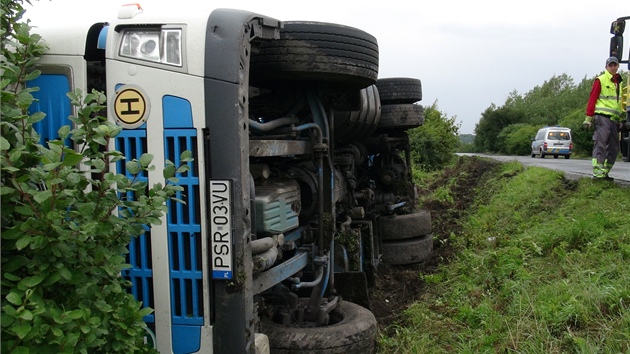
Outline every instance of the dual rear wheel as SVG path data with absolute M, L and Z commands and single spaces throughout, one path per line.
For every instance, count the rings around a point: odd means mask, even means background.
M 380 223 L 382 243 L 381 248 L 383 262 L 392 265 L 404 265 L 418 263 L 428 258 L 432 252 L 433 248 L 432 228 L 430 212 L 426 210 L 420 210 L 410 214 L 390 216 L 382 216 L 379 221 Z

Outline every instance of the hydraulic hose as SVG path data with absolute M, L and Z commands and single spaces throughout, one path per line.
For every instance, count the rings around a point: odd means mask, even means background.
M 249 121 L 249 128 L 261 132 L 267 132 L 278 128 L 284 126 L 289 126 L 296 123 L 296 119 L 289 117 L 282 118 L 276 119 L 266 123 L 261 123 L 251 119 Z

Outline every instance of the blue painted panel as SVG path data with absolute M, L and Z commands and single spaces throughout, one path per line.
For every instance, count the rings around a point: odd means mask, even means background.
M 127 256 L 127 262 L 132 267 L 122 271 L 122 275 L 132 283 L 132 287 L 130 290 L 136 299 L 143 302 L 143 307 L 150 307 L 154 308 L 153 285 L 152 257 L 151 250 L 151 233 L 149 228 L 145 227 L 145 233 L 132 240 L 128 247 L 129 253 Z M 147 145 L 146 130 L 142 129 L 137 129 L 129 130 L 125 129 L 116 137 L 116 149 L 122 152 L 126 159 L 117 162 L 117 169 L 118 173 L 124 174 L 128 177 L 132 177 L 126 170 L 124 162 L 139 158 L 142 154 L 147 152 Z M 150 314 L 144 317 L 144 321 L 148 323 L 155 323 L 154 314 Z M 148 178 L 145 171 L 138 176 L 138 180 L 142 182 L 148 182 Z M 129 199 L 135 199 L 134 193 L 128 193 L 126 197 Z
M 163 97 L 163 99 L 164 129 L 173 128 L 193 128 L 192 112 L 190 102 L 182 98 L 167 95 Z
M 168 201 L 167 227 L 169 235 L 169 242 L 172 295 L 171 300 L 174 324 L 203 325 L 203 280 L 201 246 L 201 224 L 198 169 L 191 163 L 191 170 L 186 173 L 177 175 L 179 185 L 183 187 L 183 191 L 177 193 L 176 198 L 187 201 L 185 204 Z M 182 151 L 189 150 L 193 151 L 193 156 L 197 159 L 196 148 L 197 142 L 196 129 L 169 129 L 164 131 L 165 137 L 165 148 L 166 158 L 178 165 L 180 164 L 179 157 Z
M 39 87 L 39 91 L 33 92 L 32 95 L 36 100 L 29 109 L 29 115 L 40 111 L 45 113 L 46 117 L 41 121 L 34 125 L 35 130 L 41 135 L 40 143 L 45 144 L 46 141 L 58 139 L 58 133 L 59 128 L 65 125 L 72 125 L 68 118 L 72 113 L 72 107 L 69 98 L 65 95 L 71 90 L 68 78 L 64 75 L 58 74 L 42 74 L 41 76 L 27 83 L 29 87 Z M 70 147 L 70 140 L 68 139 L 65 144 Z
M 177 175 L 179 186 L 183 187 L 183 191 L 177 192 L 176 199 L 185 200 L 186 204 L 168 201 L 167 223 L 171 288 L 172 334 L 172 351 L 177 354 L 198 352 L 201 344 L 201 327 L 204 323 L 203 288 L 202 247 L 199 180 L 198 173 L 197 131 L 193 127 L 192 113 L 190 101 L 172 96 L 164 96 L 162 100 L 165 158 L 180 166 L 180 156 L 183 151 L 188 150 L 192 151 L 195 162 L 190 164 L 190 171 Z
M 200 348 L 201 336 L 201 328 L 198 326 L 190 326 L 174 325 L 172 329 L 173 341 L 173 353 L 194 353 L 198 352 Z
M 97 49 L 106 49 L 106 46 L 107 34 L 109 26 L 104 26 L 101 30 L 98 37 L 97 45 Z

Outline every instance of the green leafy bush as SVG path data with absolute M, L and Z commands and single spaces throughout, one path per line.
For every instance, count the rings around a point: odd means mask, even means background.
M 499 142 L 500 150 L 499 152 L 509 155 L 529 155 L 531 151 L 532 140 L 535 136 L 539 128 L 540 127 L 521 123 L 517 123 L 508 126 L 502 129 L 497 138 Z
M 150 188 L 136 178 L 142 173 L 153 169 L 151 155 L 145 154 L 137 160 L 126 162 L 126 168 L 133 178 L 110 171 L 110 166 L 124 158 L 120 152 L 108 149 L 111 141 L 122 129 L 98 114 L 104 109 L 105 95 L 95 91 L 85 96 L 79 91 L 67 95 L 78 109 L 77 117 L 70 117 L 74 127 L 64 126 L 59 131 L 60 139 L 42 144 L 33 124 L 45 118 L 43 113 L 28 114 L 36 88 L 28 88 L 26 83 L 40 75 L 34 66 L 45 49 L 37 35 L 31 35 L 28 22 L 18 22 L 24 12 L 19 2 L 10 2 L 6 7 L 3 0 L 2 66 L 2 112 L 0 145 L 1 247 L 1 348 L 2 353 L 73 353 L 152 352 L 143 342 L 147 325 L 141 319 L 153 310 L 142 307 L 126 290 L 131 284 L 120 277 L 121 270 L 129 266 L 125 263 L 126 247 L 132 238 L 141 234 L 147 225 L 159 223 L 166 210 L 165 202 L 179 190 L 176 175 L 187 171 L 191 156 L 190 152 L 182 153 L 182 166 L 175 166 L 167 160 L 164 173 L 165 185 L 156 184 Z M 65 139 L 70 139 L 76 148 L 64 146 Z
M 576 109 L 564 118 L 560 123 L 561 126 L 567 127 L 572 129 L 572 139 L 574 147 L 574 154 L 590 157 L 592 152 L 593 145 L 593 141 L 592 139 L 594 131 L 593 129 L 584 129 L 582 126 L 585 116 L 585 109 Z
M 425 108 L 424 114 L 425 120 L 424 125 L 409 131 L 410 140 L 414 167 L 427 171 L 433 171 L 438 170 L 446 166 L 453 160 L 455 151 L 459 145 L 459 140 L 458 136 L 459 128 L 455 121 L 455 117 L 448 118 L 443 113 L 439 111 L 435 104 Z

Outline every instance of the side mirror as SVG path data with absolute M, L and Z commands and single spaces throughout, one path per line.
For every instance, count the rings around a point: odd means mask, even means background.
M 620 35 L 616 35 L 610 39 L 610 56 L 614 56 L 618 58 L 621 62 L 621 60 L 623 49 L 623 37 Z
M 625 28 L 625 20 L 623 19 L 619 19 L 617 20 L 612 22 L 611 25 L 610 33 L 617 36 L 618 34 L 619 36 L 623 35 Z

